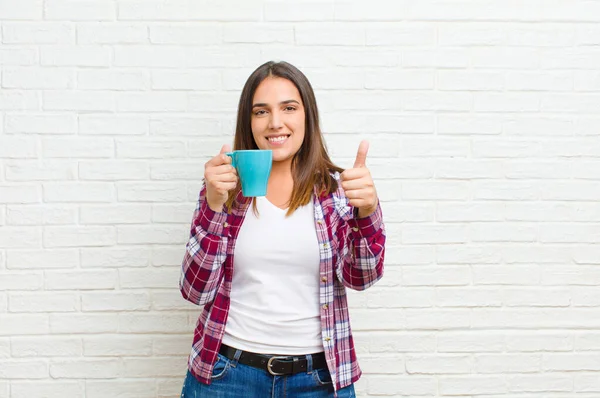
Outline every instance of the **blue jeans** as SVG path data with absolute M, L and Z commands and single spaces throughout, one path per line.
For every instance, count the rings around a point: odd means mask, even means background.
M 239 358 L 239 350 L 233 360 L 219 354 L 213 371 L 211 384 L 207 385 L 200 382 L 188 371 L 184 382 L 181 398 L 315 398 L 324 398 L 334 397 L 334 391 L 329 371 L 325 369 L 312 369 L 312 363 L 310 359 L 307 371 L 287 376 L 273 376 L 266 371 L 238 363 L 236 358 Z M 338 398 L 352 398 L 356 397 L 353 384 L 336 392 Z

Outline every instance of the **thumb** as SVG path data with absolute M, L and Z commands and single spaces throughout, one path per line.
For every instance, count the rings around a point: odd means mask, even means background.
M 221 149 L 220 152 L 220 154 L 227 153 L 225 152 L 230 152 L 231 150 L 231 148 L 229 144 L 224 144 Z
M 366 163 L 366 160 L 369 147 L 369 142 L 365 140 L 363 140 L 360 144 L 358 150 L 355 162 L 353 167 L 356 168 L 365 167 Z

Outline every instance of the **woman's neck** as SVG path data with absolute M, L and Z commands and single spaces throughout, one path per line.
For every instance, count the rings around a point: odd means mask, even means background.
M 288 207 L 290 202 L 293 189 L 294 182 L 291 169 L 291 162 L 285 164 L 281 162 L 274 162 L 271 171 L 268 183 L 267 195 L 267 199 L 272 203 L 279 207 L 284 209 Z
M 270 175 L 269 180 L 273 179 L 279 181 L 289 179 L 293 180 L 291 168 L 291 161 L 284 162 L 273 162 Z

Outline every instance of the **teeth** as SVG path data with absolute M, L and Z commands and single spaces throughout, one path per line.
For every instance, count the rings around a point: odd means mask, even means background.
M 271 142 L 276 142 L 274 143 L 283 142 L 286 138 L 287 140 L 287 136 L 281 136 L 277 137 L 270 137 L 267 139 Z

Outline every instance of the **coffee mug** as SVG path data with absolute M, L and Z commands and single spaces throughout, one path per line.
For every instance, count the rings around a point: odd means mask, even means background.
M 231 152 L 227 152 L 226 155 L 232 157 L 232 166 L 236 168 L 242 187 L 242 192 L 243 196 L 248 197 L 265 196 L 267 192 L 267 187 L 272 165 L 272 150 L 238 150 Z

